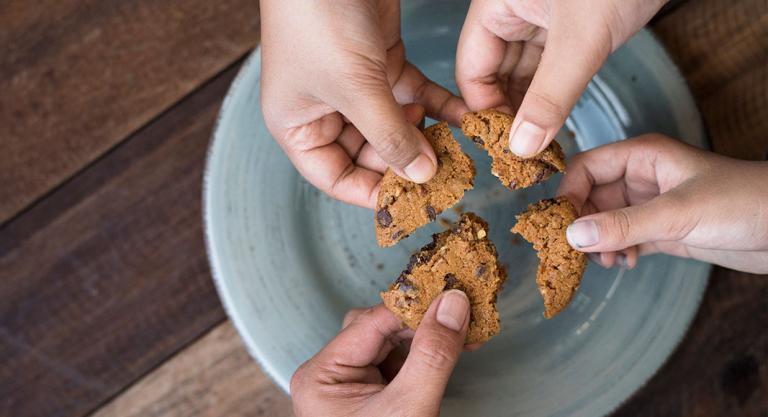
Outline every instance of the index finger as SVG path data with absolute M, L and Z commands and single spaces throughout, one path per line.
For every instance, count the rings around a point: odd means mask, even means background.
M 374 209 L 378 192 L 378 187 L 382 174 L 356 165 L 350 156 L 336 139 L 341 135 L 344 124 L 339 113 L 332 113 L 310 123 L 290 129 L 278 141 L 289 158 L 302 176 L 315 186 L 332 197 L 347 203 Z
M 481 22 L 481 16 L 488 4 L 478 1 L 472 1 L 461 32 L 457 48 L 456 67 L 455 77 L 460 91 L 468 107 L 472 110 L 478 110 L 509 105 L 507 97 L 498 79 L 498 73 L 504 59 L 506 51 L 506 42 L 488 30 Z
M 363 367 L 373 364 L 379 359 L 385 356 L 399 341 L 398 333 L 404 329 L 402 324 L 382 303 L 360 314 L 345 327 L 330 343 L 317 354 L 313 360 L 328 363 L 353 367 Z
M 576 209 L 580 214 L 594 186 L 612 183 L 624 177 L 632 147 L 631 141 L 625 140 L 605 145 L 577 154 L 568 162 L 565 174 L 562 179 L 556 195 L 567 196 Z

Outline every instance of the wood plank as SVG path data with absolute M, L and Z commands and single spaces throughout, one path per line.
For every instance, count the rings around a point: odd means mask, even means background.
M 718 417 L 722 416 L 765 417 L 768 410 L 768 334 L 765 330 L 768 323 L 768 308 L 764 305 L 768 299 L 768 275 L 752 275 L 717 267 L 713 273 L 709 287 L 694 323 L 680 346 L 648 384 L 639 391 L 612 416 L 617 417 L 664 416 Z
M 768 64 L 768 0 L 701 0 L 687 2 L 661 18 L 654 24 L 654 30 L 682 70 L 697 101 L 709 131 L 714 150 L 725 155 L 746 159 L 768 159 Z
M 233 66 L 26 212 L 0 228 L 0 301 L 0 416 L 80 416 L 89 412 L 225 318 L 210 278 L 204 247 L 201 220 L 201 193 L 202 173 L 209 137 L 221 101 L 238 68 Z
M 287 417 L 293 415 L 290 398 L 272 383 L 246 351 L 231 322 L 227 321 L 178 354 L 95 413 L 92 417 L 172 417 L 193 416 L 204 417 L 227 416 L 249 416 Z
M 116 0 L 45 0 L 32 3 L 22 0 L 0 2 L 0 88 L 0 225 L 31 203 L 91 162 L 198 86 L 241 57 L 258 42 L 258 4 L 255 0 L 187 1 L 159 0 L 124 1 Z

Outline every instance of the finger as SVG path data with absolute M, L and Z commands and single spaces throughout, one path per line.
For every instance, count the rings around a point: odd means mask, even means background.
M 592 77 L 597 71 L 611 51 L 611 37 L 608 28 L 593 16 L 591 8 L 579 3 L 561 2 L 551 9 L 552 16 L 542 57 L 530 86 L 521 104 L 511 128 L 510 149 L 520 157 L 530 157 L 537 154 L 546 148 L 553 139 Z
M 412 342 L 410 352 L 398 375 L 386 389 L 392 395 L 399 398 L 408 398 L 411 403 L 423 405 L 426 409 L 420 410 L 422 415 L 436 415 L 445 387 L 458 359 L 463 347 L 469 321 L 469 302 L 465 294 L 458 290 L 451 290 L 444 293 L 433 302 L 416 330 L 416 334 Z
M 531 42 L 526 42 L 523 47 L 519 58 L 509 76 L 507 92 L 511 105 L 513 109 L 519 109 L 525 94 L 531 83 L 533 76 L 540 61 L 543 49 L 542 47 Z
M 381 174 L 367 169 L 356 166 L 344 148 L 336 140 L 342 132 L 343 124 L 341 118 L 336 112 L 308 124 L 288 130 L 280 142 L 287 155 L 303 177 L 315 186 L 332 197 L 342 201 L 364 207 L 374 208 L 376 201 Z
M 387 164 L 369 143 L 365 143 L 357 157 L 355 163 L 360 167 L 379 173 L 383 175 L 388 168 Z
M 557 194 L 566 196 L 574 205 L 577 211 L 581 212 L 592 191 L 593 187 L 614 182 L 624 177 L 632 150 L 632 140 L 625 140 L 606 145 L 575 155 L 567 164 L 568 168 L 559 185 Z
M 393 92 L 397 101 L 401 103 L 417 103 L 424 107 L 428 116 L 437 120 L 444 120 L 454 126 L 459 126 L 462 115 L 469 110 L 462 99 L 454 95 L 450 91 L 430 80 L 417 68 L 410 63 L 406 63 L 403 72 L 397 82 L 393 87 Z
M 382 174 L 384 174 L 388 167 L 386 163 L 371 145 L 363 140 L 363 144 L 358 152 L 354 161 L 357 166 Z M 416 126 L 423 130 L 424 124 L 425 110 L 421 105 L 415 104 L 407 104 L 403 106 L 406 119 L 410 123 Z
M 370 308 L 353 308 L 346 313 L 343 319 L 341 328 L 342 330 L 348 326 L 351 322 Z
M 356 161 L 363 147 L 366 142 L 362 135 L 352 124 L 345 124 L 340 135 L 338 137 L 336 142 L 340 145 L 349 156 L 352 161 Z
M 420 130 L 408 122 L 400 105 L 396 102 L 385 74 L 379 74 L 374 69 L 366 73 L 347 75 L 343 81 L 348 87 L 340 93 L 341 98 L 334 97 L 336 108 L 349 119 L 375 149 L 384 161 L 400 176 L 418 183 L 426 182 L 434 176 L 436 169 L 436 157 L 433 150 Z
M 500 82 L 498 73 L 506 54 L 507 42 L 494 34 L 485 27 L 482 22 L 483 14 L 490 13 L 491 2 L 472 1 L 461 32 L 457 48 L 457 52 L 455 76 L 461 94 L 470 110 L 479 110 L 504 106 L 509 107 L 509 102 Z
M 383 352 L 389 353 L 394 346 L 401 341 L 397 334 L 403 329 L 401 321 L 381 304 L 356 314 L 356 316 L 333 340 L 314 357 L 311 362 L 322 364 L 332 364 L 347 367 L 358 367 L 362 368 L 374 364 Z
M 695 225 L 697 216 L 685 199 L 677 197 L 673 191 L 657 197 L 643 204 L 593 214 L 578 219 L 565 230 L 568 241 L 575 249 L 586 252 L 596 252 L 619 251 L 639 244 L 656 241 L 672 241 L 682 239 Z

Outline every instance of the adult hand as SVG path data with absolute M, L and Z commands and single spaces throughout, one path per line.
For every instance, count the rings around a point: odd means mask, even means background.
M 408 120 L 417 117 L 418 110 L 411 110 L 410 116 L 404 113 L 401 104 L 416 103 L 424 107 L 430 117 L 457 124 L 466 108 L 463 101 L 428 79 L 405 59 L 405 49 L 400 37 L 400 8 L 398 0 L 262 0 L 262 92 L 261 101 L 266 125 L 301 174 L 311 183 L 336 199 L 366 207 L 374 208 L 382 172 L 389 166 L 399 175 L 419 183 L 429 180 L 436 172 L 436 158 L 433 150 L 417 127 Z
M 576 155 L 570 162 L 557 194 L 567 196 L 584 217 L 577 219 L 567 230 L 568 241 L 577 250 L 598 254 L 604 267 L 619 264 L 631 267 L 635 265 L 638 254 L 661 252 L 678 256 L 689 257 L 753 273 L 768 273 L 768 163 L 736 160 L 700 150 L 661 135 L 647 135 L 607 145 Z M 616 251 L 622 252 L 617 261 Z
M 510 150 L 521 157 L 531 157 L 547 147 L 563 124 L 574 105 L 607 56 L 641 28 L 659 10 L 666 0 L 584 0 L 562 1 L 540 0 L 473 0 L 461 33 L 457 52 L 456 79 L 463 97 L 471 111 L 494 107 L 507 111 L 518 109 L 511 131 Z
M 336 338 L 297 370 L 291 381 L 291 392 L 295 415 L 300 416 L 437 416 L 445 387 L 462 350 L 469 322 L 469 303 L 465 294 L 458 290 L 451 290 L 444 293 L 431 304 L 413 338 L 409 353 L 401 367 L 395 366 L 390 380 L 381 368 L 395 348 L 414 333 L 409 330 L 403 330 L 402 325 L 382 304 L 359 314 L 346 325 Z

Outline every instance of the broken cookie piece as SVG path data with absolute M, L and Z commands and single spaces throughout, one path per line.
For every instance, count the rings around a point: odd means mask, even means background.
M 585 254 L 572 248 L 567 241 L 566 234 L 566 229 L 576 218 L 577 214 L 573 205 L 564 196 L 553 199 L 548 199 L 529 205 L 528 210 L 517 216 L 517 222 L 511 231 L 519 234 L 533 245 L 540 260 L 536 281 L 544 301 L 545 307 L 544 317 L 551 318 L 564 309 L 570 302 L 579 286 L 587 264 L 587 258 Z
M 492 159 L 492 172 L 506 187 L 514 190 L 528 187 L 546 180 L 554 174 L 565 170 L 565 156 L 559 144 L 555 140 L 543 151 L 534 157 L 526 159 L 518 157 L 511 152 L 509 148 L 510 129 L 513 121 L 513 116 L 496 110 L 491 109 L 477 112 L 465 113 L 462 118 L 462 129 L 463 133 L 488 152 Z
M 423 133 L 435 151 L 438 162 L 436 174 L 432 179 L 422 185 L 400 178 L 390 168 L 385 172 L 378 195 L 375 215 L 376 233 L 378 244 L 383 247 L 391 246 L 407 236 L 418 228 L 436 219 L 437 215 L 462 200 L 465 191 L 472 188 L 475 174 L 474 164 L 470 158 L 462 152 L 461 147 L 455 139 L 447 123 L 443 122 L 430 126 Z
M 469 327 L 466 339 L 467 344 L 487 341 L 500 331 L 499 315 L 496 306 L 497 295 L 506 277 L 506 271 L 498 264 L 496 248 L 488 238 L 488 224 L 474 213 L 465 213 L 451 229 L 433 236 L 433 241 L 412 255 L 406 268 L 386 292 L 380 293 L 385 305 L 410 328 L 416 329 L 433 300 L 445 290 L 457 288 L 465 292 L 470 302 L 471 310 Z

